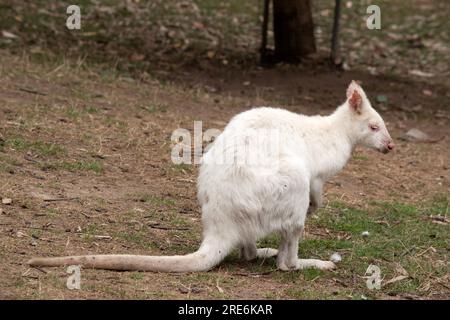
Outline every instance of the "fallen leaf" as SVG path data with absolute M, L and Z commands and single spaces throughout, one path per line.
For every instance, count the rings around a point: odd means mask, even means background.
M 398 263 L 397 262 L 395 269 L 396 272 L 401 275 L 407 276 L 409 275 L 405 268 L 402 266 Z
M 418 70 L 411 70 L 408 72 L 412 75 L 418 76 L 421 77 L 434 77 L 434 74 L 433 73 L 429 73 Z
M 383 284 L 386 285 L 391 284 L 405 279 L 409 277 L 409 276 L 404 275 L 400 275 L 400 276 L 395 277 L 390 280 L 387 281 Z
M 200 22 L 194 21 L 192 25 L 194 29 L 196 29 L 201 30 L 205 28 L 204 24 Z
M 3 30 L 2 32 L 2 36 L 9 39 L 14 39 L 18 38 L 18 36 L 10 32 Z
M 146 55 L 142 54 L 134 53 L 130 58 L 131 61 L 136 62 L 144 60 L 145 56 Z
M 21 238 L 25 237 L 26 236 L 28 235 L 26 234 L 25 233 L 21 231 L 17 231 L 16 236 L 16 237 Z
M 216 287 L 220 293 L 224 293 L 224 291 L 219 285 L 219 279 L 217 279 L 216 283 Z

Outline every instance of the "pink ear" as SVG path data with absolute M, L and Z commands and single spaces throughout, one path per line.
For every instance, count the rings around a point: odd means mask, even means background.
M 353 80 L 347 89 L 347 97 L 349 105 L 352 109 L 354 111 L 358 113 L 359 114 L 361 113 L 362 105 L 362 97 L 360 93 L 362 89 L 357 83 L 357 82 Z
M 359 114 L 361 113 L 362 105 L 362 98 L 358 91 L 354 90 L 352 94 L 348 101 L 350 108 Z

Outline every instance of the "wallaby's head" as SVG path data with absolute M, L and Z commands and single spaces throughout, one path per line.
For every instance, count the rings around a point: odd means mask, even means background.
M 350 110 L 352 125 L 352 132 L 359 143 L 371 148 L 375 149 L 383 153 L 387 153 L 395 147 L 395 145 L 390 135 L 382 118 L 372 106 L 361 86 L 354 81 L 352 81 L 347 90 L 347 105 Z

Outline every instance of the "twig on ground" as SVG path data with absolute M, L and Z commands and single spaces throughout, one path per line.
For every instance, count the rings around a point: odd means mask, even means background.
M 177 230 L 182 231 L 189 230 L 189 228 L 183 227 L 174 227 L 162 226 L 158 224 L 149 224 L 148 226 L 151 228 L 165 230 Z
M 24 88 L 22 87 L 18 87 L 18 90 L 29 93 L 33 94 L 46 96 L 48 94 L 46 93 L 40 92 L 36 90 Z
M 77 200 L 80 198 L 76 197 L 71 197 L 73 198 L 46 198 L 42 200 L 45 202 L 49 202 L 66 201 L 70 201 Z
M 250 277 L 255 277 L 255 278 L 267 275 L 269 275 L 276 271 L 278 269 L 273 269 L 268 271 L 259 273 L 249 273 L 239 272 L 231 273 L 231 275 L 241 276 Z
M 96 239 L 103 240 L 111 240 L 112 238 L 111 236 L 107 235 L 94 235 L 95 240 Z

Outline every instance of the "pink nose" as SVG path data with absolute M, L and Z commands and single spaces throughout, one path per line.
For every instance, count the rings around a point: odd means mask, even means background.
M 389 142 L 387 146 L 389 150 L 391 150 L 395 148 L 395 146 L 394 142 L 390 141 L 392 142 Z

